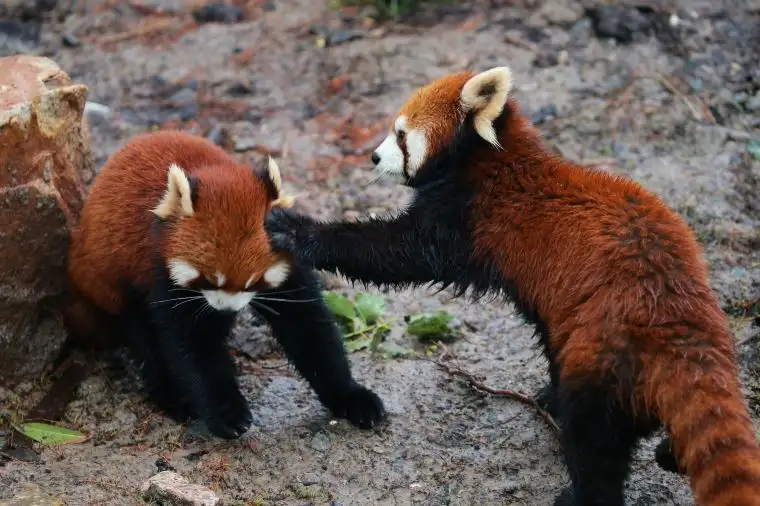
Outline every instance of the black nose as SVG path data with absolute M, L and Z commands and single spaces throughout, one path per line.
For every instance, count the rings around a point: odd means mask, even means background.
M 380 161 L 380 156 L 375 150 L 372 154 L 371 159 L 373 163 L 373 164 L 377 165 Z

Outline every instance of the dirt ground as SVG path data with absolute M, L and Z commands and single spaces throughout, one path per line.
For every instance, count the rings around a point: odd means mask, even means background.
M 760 294 L 760 174 L 760 124 L 760 1 L 683 0 L 666 12 L 629 9 L 622 28 L 605 12 L 585 13 L 582 3 L 571 0 L 520 2 L 462 2 L 428 9 L 401 23 L 371 23 L 356 8 L 339 13 L 314 0 L 241 1 L 243 19 L 230 24 L 194 23 L 188 2 L 177 0 L 110 1 L 80 0 L 72 13 L 62 1 L 42 24 L 41 39 L 8 36 L 0 42 L 2 51 L 33 51 L 53 57 L 74 79 L 90 86 L 90 100 L 108 107 L 111 113 L 93 107 L 90 116 L 98 167 L 128 136 L 154 128 L 179 127 L 212 137 L 250 161 L 272 152 L 278 159 L 289 189 L 300 194 L 301 209 L 324 217 L 356 216 L 396 209 L 410 196 L 405 189 L 371 179 L 369 154 L 388 129 L 389 119 L 413 88 L 449 72 L 508 64 L 513 69 L 518 100 L 555 148 L 567 157 L 635 178 L 663 197 L 695 227 L 710 259 L 713 284 L 735 325 L 738 341 L 756 332 L 747 318 Z M 567 480 L 555 433 L 531 407 L 513 400 L 479 394 L 426 360 L 378 358 L 363 350 L 350 355 L 357 378 L 382 396 L 391 415 L 388 423 L 375 431 L 360 432 L 342 421 L 333 422 L 304 383 L 287 368 L 274 368 L 284 360 L 266 330 L 246 313 L 236 333 L 242 384 L 256 418 L 253 428 L 238 442 L 210 439 L 195 426 L 178 426 L 145 403 L 133 374 L 106 360 L 82 386 L 63 422 L 93 435 L 87 443 L 43 451 L 40 463 L 10 461 L 0 468 L 0 505 L 32 484 L 67 505 L 142 504 L 137 487 L 157 470 L 156 459 L 163 459 L 193 482 L 211 486 L 228 505 L 502 504 L 547 506 Z M 546 381 L 545 364 L 534 344 L 532 328 L 519 321 L 508 303 L 455 300 L 447 293 L 419 290 L 384 293 L 393 318 L 444 307 L 458 318 L 465 337 L 449 347 L 456 364 L 483 377 L 488 385 L 534 394 Z M 653 460 L 654 438 L 637 452 L 627 490 L 629 505 L 692 505 L 686 480 L 657 468 Z M 753 343 L 740 346 L 743 377 L 755 416 L 760 415 Z M 19 400 L 4 409 L 22 409 L 39 396 L 40 383 L 18 388 Z M 396 330 L 389 340 L 422 350 L 412 337 Z M 356 292 L 340 278 L 327 278 L 329 286 L 347 295 Z

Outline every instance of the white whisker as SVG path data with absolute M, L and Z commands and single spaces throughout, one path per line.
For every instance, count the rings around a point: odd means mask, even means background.
M 262 303 L 261 303 L 254 298 L 254 299 L 251 300 L 251 303 L 255 304 L 256 306 L 267 310 L 271 312 L 277 316 L 281 316 L 278 312 Z
M 279 302 L 289 302 L 298 303 L 302 302 L 304 303 L 313 302 L 321 299 L 307 299 L 299 300 L 287 299 L 268 297 L 263 297 L 258 295 L 253 298 L 253 300 L 263 300 Z

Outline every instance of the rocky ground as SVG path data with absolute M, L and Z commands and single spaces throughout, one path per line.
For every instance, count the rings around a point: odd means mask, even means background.
M 621 7 L 613 10 L 571 0 L 464 2 L 429 8 L 402 22 L 376 23 L 354 8 L 338 12 L 315 0 L 237 1 L 237 8 L 206 8 L 194 15 L 190 8 L 203 2 L 82 0 L 37 2 L 53 8 L 42 15 L 0 7 L 0 53 L 32 52 L 52 56 L 76 81 L 88 84 L 97 167 L 130 135 L 155 128 L 178 127 L 212 137 L 247 161 L 274 153 L 303 210 L 326 217 L 354 216 L 393 210 L 409 197 L 405 189 L 371 180 L 369 154 L 385 133 L 389 118 L 412 89 L 448 72 L 507 64 L 514 70 L 517 97 L 555 149 L 570 158 L 636 178 L 665 199 L 695 227 L 710 259 L 713 283 L 742 341 L 757 331 L 748 323 L 760 296 L 760 2 L 682 0 L 668 9 Z M 390 413 L 389 424 L 367 434 L 329 418 L 304 383 L 285 367 L 276 345 L 251 315 L 244 315 L 236 335 L 243 386 L 250 399 L 256 425 L 238 442 L 209 439 L 199 427 L 176 425 L 145 403 L 133 375 L 113 362 L 103 362 L 81 388 L 63 421 L 92 435 L 87 443 L 43 451 L 40 462 L 8 461 L 0 470 L 0 503 L 34 486 L 63 505 L 140 504 L 139 485 L 168 464 L 193 482 L 211 487 L 228 504 L 430 504 L 545 505 L 567 481 L 555 433 L 531 407 L 505 398 L 478 394 L 428 360 L 378 358 L 362 350 L 351 355 L 357 377 L 382 396 Z M 532 329 L 520 322 L 508 304 L 452 300 L 450 295 L 421 290 L 383 293 L 393 318 L 443 307 L 457 317 L 465 336 L 448 348 L 455 364 L 482 376 L 488 385 L 533 393 L 545 382 L 545 363 L 533 346 Z M 663 471 L 653 463 L 653 439 L 637 452 L 628 489 L 629 505 L 691 505 L 686 480 Z M 739 347 L 747 393 L 757 416 L 760 391 L 752 341 Z M 44 380 L 21 387 L 3 410 L 24 412 L 46 384 Z M 424 349 L 414 338 L 397 329 L 388 338 L 402 347 Z M 343 280 L 329 278 L 330 287 L 344 294 L 356 293 Z M 214 15 L 228 23 L 207 22 Z

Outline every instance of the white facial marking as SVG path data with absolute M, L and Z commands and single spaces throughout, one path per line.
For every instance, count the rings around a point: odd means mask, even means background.
M 223 273 L 217 272 L 216 271 L 215 275 L 217 282 L 217 286 L 221 287 L 222 286 L 226 283 L 226 278 Z
M 384 175 L 390 175 L 403 174 L 404 164 L 404 158 L 403 153 L 398 145 L 395 134 L 389 134 L 383 142 L 377 147 L 376 152 L 380 157 L 380 161 L 375 167 L 376 171 Z
M 266 270 L 263 276 L 264 281 L 273 288 L 280 286 L 288 277 L 290 273 L 290 266 L 284 262 L 279 262 Z
M 200 272 L 186 261 L 179 259 L 169 259 L 167 263 L 171 279 L 178 285 L 183 286 L 187 286 L 192 281 L 199 277 Z
M 400 115 L 395 121 L 394 124 L 394 129 L 396 133 L 397 133 L 401 131 L 405 131 L 407 127 L 408 118 L 404 115 Z
M 408 166 L 407 171 L 411 177 L 422 165 L 425 160 L 427 149 L 426 139 L 424 131 L 417 129 L 412 129 L 407 132 L 406 137 L 406 143 L 408 158 Z
M 219 311 L 229 310 L 238 311 L 245 307 L 252 299 L 254 295 L 252 292 L 236 292 L 232 293 L 221 290 L 201 290 L 201 293 L 212 308 Z
M 246 289 L 250 287 L 254 280 L 254 275 L 253 275 L 246 281 L 245 286 Z

